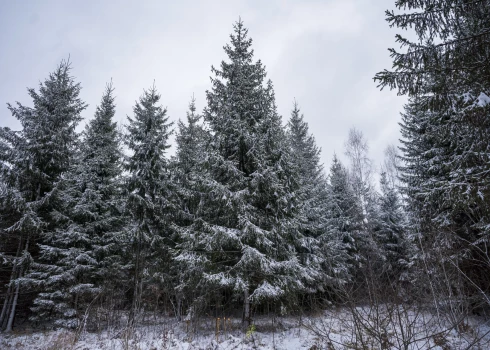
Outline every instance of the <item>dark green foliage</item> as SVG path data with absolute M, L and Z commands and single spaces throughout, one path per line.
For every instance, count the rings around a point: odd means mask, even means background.
M 295 193 L 297 186 L 294 182 L 285 135 L 276 107 L 272 84 L 265 81 L 265 70 L 260 61 L 253 62 L 252 40 L 247 37 L 243 22 L 235 23 L 230 45 L 224 46 L 229 62 L 222 61 L 220 69 L 213 68 L 212 89 L 207 92 L 208 105 L 203 115 L 210 128 L 210 138 L 205 165 L 210 177 L 205 183 L 206 189 L 193 225 L 187 230 L 179 260 L 187 264 L 189 269 L 197 268 L 202 272 L 202 284 L 232 293 L 244 301 L 245 319 L 250 317 L 249 304 L 270 300 L 276 300 L 287 297 L 292 291 L 304 289 L 304 280 L 313 280 L 315 271 L 308 271 L 299 261 L 294 247 L 303 234 L 298 229 Z
M 125 164 L 128 174 L 126 186 L 128 194 L 126 207 L 130 218 L 130 223 L 127 229 L 128 239 L 130 243 L 130 256 L 132 267 L 130 271 L 132 300 L 130 322 L 134 322 L 136 314 L 142 307 L 144 292 L 152 290 L 168 292 L 169 287 L 167 274 L 169 270 L 170 253 L 169 249 L 172 245 L 173 223 L 172 215 L 175 211 L 175 191 L 170 170 L 169 160 L 165 155 L 170 146 L 168 140 L 172 131 L 166 109 L 159 105 L 160 97 L 154 85 L 150 90 L 145 91 L 133 108 L 134 114 L 133 118 L 128 117 L 126 144 L 131 152 Z
M 52 205 L 51 218 L 54 228 L 43 233 L 43 243 L 40 247 L 40 257 L 35 269 L 28 277 L 43 284 L 42 290 L 35 301 L 33 310 L 37 319 L 54 318 L 56 324 L 67 327 L 76 327 L 89 304 L 96 298 L 101 296 L 105 287 L 121 273 L 116 254 L 120 232 L 123 224 L 121 200 L 121 154 L 116 124 L 113 120 L 115 111 L 112 85 L 109 85 L 96 111 L 94 119 L 90 121 L 85 130 L 76 161 L 69 170 L 56 184 L 50 196 Z
M 413 28 L 419 40 L 416 44 L 397 35 L 397 39 L 407 50 L 403 53 L 392 51 L 394 71 L 378 73 L 375 78 L 384 87 L 396 88 L 402 94 L 409 94 L 410 100 L 405 109 L 401 125 L 403 158 L 402 177 L 412 220 L 411 225 L 421 234 L 420 241 L 427 251 L 432 263 L 437 260 L 440 266 L 453 271 L 455 276 L 462 276 L 468 289 L 462 299 L 466 299 L 470 295 L 481 297 L 490 291 L 489 260 L 486 250 L 489 235 L 490 219 L 490 183 L 487 175 L 489 171 L 490 107 L 490 2 L 486 0 L 478 1 L 423 1 L 405 0 L 395 3 L 400 10 L 411 10 L 406 13 L 387 12 L 387 19 L 391 25 L 402 29 Z M 450 282 L 459 285 L 459 281 L 453 277 Z
M 402 207 L 402 202 L 397 191 L 389 182 L 386 173 L 382 172 L 380 181 L 381 193 L 378 200 L 379 212 L 377 223 L 379 225 L 375 233 L 376 239 L 381 248 L 381 252 L 380 256 L 383 260 L 383 270 L 387 272 L 388 278 L 395 281 L 400 278 L 406 278 L 406 272 L 408 268 L 411 251 L 408 237 L 406 217 Z
M 418 37 L 418 42 L 412 42 L 400 35 L 396 36 L 397 42 L 407 49 L 404 53 L 389 49 L 393 60 L 393 71 L 385 71 L 377 74 L 375 80 L 379 81 L 380 86 L 398 89 L 400 94 L 420 95 L 431 94 L 434 103 L 447 102 L 447 94 L 461 93 L 471 90 L 478 85 L 481 89 L 488 86 L 488 78 L 490 74 L 490 52 L 488 48 L 490 44 L 490 2 L 486 0 L 477 1 L 469 0 L 402 0 L 396 2 L 396 7 L 402 12 L 386 11 L 387 19 L 390 25 L 402 29 L 413 29 Z
M 345 253 L 341 235 L 329 226 L 329 211 L 331 200 L 329 196 L 328 185 L 323 166 L 320 162 L 320 151 L 313 136 L 309 131 L 308 125 L 295 102 L 288 124 L 288 140 L 291 153 L 290 167 L 295 176 L 298 188 L 295 193 L 298 208 L 297 215 L 298 228 L 301 232 L 302 239 L 296 242 L 299 258 L 302 264 L 314 270 L 317 277 L 310 287 L 312 291 L 323 291 L 328 290 L 346 281 L 346 263 L 344 253 Z
M 51 200 L 53 188 L 60 179 L 62 173 L 68 170 L 73 163 L 77 138 L 76 127 L 81 120 L 80 114 L 87 106 L 79 97 L 81 87 L 70 74 L 70 63 L 63 61 L 49 77 L 41 84 L 38 92 L 33 89 L 28 90 L 33 102 L 33 107 L 26 107 L 18 102 L 16 107 L 8 105 L 11 112 L 21 123 L 23 130 L 16 132 L 4 127 L 0 132 L 0 153 L 2 180 L 5 184 L 9 195 L 5 198 L 7 202 L 14 203 L 14 222 L 3 231 L 19 244 L 15 254 L 9 261 L 13 262 L 9 291 L 4 304 L 6 312 L 2 312 L 2 325 L 6 324 L 7 331 L 11 330 L 16 307 L 19 296 L 26 296 L 25 290 L 29 290 L 29 286 L 43 287 L 41 280 L 22 278 L 32 266 L 36 272 L 37 265 L 32 263 L 32 256 L 37 257 L 38 251 L 37 242 L 43 244 L 47 238 L 41 233 L 54 229 L 54 223 L 51 219 L 51 214 L 54 204 Z M 7 324 L 5 322 L 9 309 L 11 316 Z M 25 299 L 21 302 L 26 303 Z
M 339 258 L 344 259 L 345 263 L 341 267 L 341 273 L 345 276 L 344 279 L 348 280 L 360 265 L 362 260 L 361 250 L 363 245 L 364 238 L 363 237 L 363 221 L 364 217 L 361 206 L 352 188 L 347 170 L 338 159 L 335 155 L 329 173 L 329 209 L 327 214 L 328 222 L 328 230 L 333 237 L 341 239 L 344 247 L 339 252 Z M 346 256 L 342 251 L 347 251 Z

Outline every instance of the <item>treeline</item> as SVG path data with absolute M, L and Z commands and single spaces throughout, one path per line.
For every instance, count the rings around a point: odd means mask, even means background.
M 112 83 L 108 84 L 93 118 L 80 135 L 76 131 L 86 104 L 79 97 L 81 87 L 71 75 L 69 62 L 62 62 L 37 90 L 28 89 L 34 107 L 7 105 L 22 127 L 21 131 L 0 128 L 0 236 L 2 297 L 1 330 L 11 331 L 15 320 L 27 319 L 72 328 L 85 324 L 104 328 L 118 317 L 116 311 L 125 310 L 130 326 L 146 311 L 163 312 L 181 319 L 207 314 L 220 315 L 240 314 L 248 323 L 255 313 L 293 313 L 318 309 L 336 303 L 354 305 L 367 302 L 428 303 L 462 313 L 485 312 L 489 305 L 490 263 L 487 246 L 490 223 L 490 121 L 488 1 L 467 2 L 455 1 L 407 1 L 399 1 L 396 6 L 422 9 L 420 13 L 388 14 L 388 21 L 402 28 L 414 25 L 424 45 L 398 38 L 408 49 L 406 53 L 392 52 L 396 70 L 376 75 L 382 86 L 396 87 L 412 96 L 403 113 L 401 156 L 394 147 L 388 147 L 378 186 L 373 183 L 374 171 L 363 132 L 352 128 L 344 148 L 349 164 L 344 166 L 336 156 L 326 172 L 320 161 L 320 151 L 296 102 L 286 124 L 277 112 L 273 87 L 261 62 L 253 59 L 252 41 L 241 21 L 235 23 L 230 43 L 224 47 L 228 59 L 212 70 L 211 89 L 206 92 L 207 106 L 199 114 L 192 98 L 186 120 L 173 128 L 155 85 L 144 91 L 136 103 L 122 133 L 115 122 L 116 104 Z M 171 132 L 176 132 L 176 155 L 171 157 L 167 154 Z

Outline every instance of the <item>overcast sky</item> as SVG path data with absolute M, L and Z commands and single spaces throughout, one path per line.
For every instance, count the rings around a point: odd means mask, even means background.
M 394 37 L 396 30 L 390 29 L 384 18 L 384 10 L 394 8 L 394 0 L 252 1 L 69 1 L 0 1 L 0 104 L 0 125 L 17 129 L 21 126 L 10 114 L 4 103 L 17 101 L 30 105 L 26 87 L 36 87 L 60 61 L 70 55 L 73 68 L 72 73 L 83 86 L 81 97 L 90 105 L 84 113 L 86 120 L 92 117 L 107 82 L 112 78 L 116 90 L 117 120 L 123 122 L 131 115 L 134 102 L 154 81 L 172 120 L 183 119 L 192 93 L 196 96 L 198 111 L 205 107 L 205 90 L 210 88 L 210 66 L 218 66 L 225 55 L 222 48 L 229 40 L 233 22 L 241 16 L 254 42 L 255 58 L 261 59 L 274 84 L 279 111 L 286 122 L 295 98 L 323 152 L 322 159 L 328 168 L 334 152 L 343 157 L 343 145 L 349 129 L 354 126 L 362 130 L 369 141 L 371 156 L 377 165 L 382 163 L 384 147 L 399 140 L 400 110 L 407 99 L 387 90 L 379 91 L 372 79 L 375 73 L 392 66 L 387 49 L 395 46 Z

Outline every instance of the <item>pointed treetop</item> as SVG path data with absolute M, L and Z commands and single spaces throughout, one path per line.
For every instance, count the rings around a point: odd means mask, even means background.
M 331 166 L 331 173 L 342 170 L 343 171 L 345 171 L 344 167 L 342 163 L 335 152 L 334 153 Z
M 189 103 L 189 110 L 192 114 L 193 113 L 196 111 L 195 102 L 196 100 L 194 94 L 193 94 Z
M 289 128 L 294 132 L 297 133 L 301 134 L 302 138 L 306 136 L 308 130 L 308 126 L 303 121 L 304 117 L 300 110 L 299 106 L 296 100 L 296 98 L 293 103 L 293 109 L 291 112 L 291 117 L 288 123 Z
M 248 29 L 246 29 L 243 22 L 240 17 L 239 20 L 233 24 L 234 33 L 230 34 L 231 44 L 227 44 L 223 47 L 228 56 L 232 61 L 247 62 L 251 62 L 253 55 L 254 51 L 250 48 L 252 44 L 252 39 L 248 37 Z
M 110 83 L 106 83 L 106 87 L 103 95 L 101 100 L 101 104 L 96 107 L 96 114 L 102 112 L 102 110 L 108 107 L 113 105 L 115 99 L 113 95 L 114 89 L 112 79 L 111 77 Z
M 196 109 L 195 102 L 196 100 L 194 94 L 193 94 L 189 103 L 188 107 L 188 111 L 186 112 L 188 124 L 195 124 L 200 118 L 201 117 L 197 114 L 196 113 L 197 107 Z
M 100 104 L 96 106 L 95 117 L 87 124 L 85 132 L 87 139 L 89 143 L 88 147 L 96 147 L 99 142 L 105 143 L 100 138 L 100 133 L 106 134 L 115 133 L 117 125 L 113 120 L 115 113 L 115 99 L 113 95 L 114 90 L 112 80 L 106 85 Z

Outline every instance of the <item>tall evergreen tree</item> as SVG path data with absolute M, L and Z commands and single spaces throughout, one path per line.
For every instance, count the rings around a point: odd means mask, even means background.
M 127 202 L 127 208 L 131 221 L 129 228 L 129 237 L 131 244 L 131 260 L 132 264 L 131 275 L 132 306 L 129 321 L 133 324 L 137 312 L 141 309 L 143 293 L 150 284 L 155 288 L 168 292 L 168 278 L 166 274 L 169 270 L 170 258 L 170 253 L 169 249 L 172 245 L 173 223 L 172 214 L 175 210 L 175 189 L 172 183 L 169 160 L 165 155 L 170 146 L 168 142 L 171 132 L 172 125 L 166 111 L 159 103 L 161 97 L 154 86 L 145 91 L 133 108 L 134 118 L 128 117 L 128 131 L 126 143 L 131 153 L 125 165 L 128 172 L 127 187 L 129 194 Z
M 192 97 L 187 114 L 187 125 L 179 119 L 178 126 L 178 131 L 176 137 L 176 154 L 174 168 L 175 176 L 179 185 L 179 196 L 181 200 L 183 220 L 188 223 L 192 221 L 197 211 L 200 200 L 200 183 L 205 177 L 205 171 L 203 164 L 206 154 L 206 148 L 208 140 L 208 135 L 202 123 L 202 116 L 196 113 L 195 101 Z
M 176 138 L 176 154 L 173 166 L 174 174 L 179 200 L 179 208 L 176 215 L 176 227 L 178 234 L 176 256 L 181 258 L 186 255 L 189 248 L 187 243 L 193 239 L 195 225 L 202 209 L 202 198 L 206 195 L 207 183 L 209 179 L 209 174 L 205 166 L 207 153 L 206 148 L 209 140 L 209 136 L 202 123 L 202 116 L 196 113 L 195 100 L 192 97 L 187 114 L 187 124 L 179 120 Z M 176 290 L 177 315 L 180 319 L 183 306 L 183 299 L 188 296 L 190 305 L 193 299 L 204 292 L 199 289 L 199 281 L 202 270 L 198 264 L 194 265 L 178 262 L 175 266 L 178 270 L 178 278 Z
M 4 127 L 0 131 L 0 155 L 2 179 L 7 186 L 9 195 L 7 200 L 12 206 L 15 218 L 3 232 L 17 244 L 16 254 L 8 258 L 13 267 L 8 290 L 0 318 L 0 326 L 10 332 L 12 328 L 17 306 L 21 297 L 29 296 L 25 284 L 27 280 L 23 278 L 30 267 L 36 268 L 36 263 L 32 264 L 32 259 L 37 260 L 38 250 L 37 242 L 43 243 L 46 237 L 40 234 L 52 229 L 50 218 L 52 203 L 49 198 L 55 184 L 59 181 L 61 174 L 67 171 L 73 162 L 77 140 L 76 126 L 82 120 L 80 113 L 86 108 L 86 104 L 79 98 L 81 87 L 70 74 L 70 63 L 63 60 L 52 74 L 40 85 L 39 90 L 29 89 L 29 94 L 33 101 L 33 107 L 28 107 L 18 103 L 16 107 L 9 104 L 8 107 L 14 117 L 20 121 L 23 130 L 17 132 Z M 30 302 L 24 298 L 23 303 Z
M 397 88 L 399 93 L 411 96 L 402 121 L 404 172 L 405 188 L 415 225 L 422 235 L 420 241 L 432 258 L 438 257 L 438 261 L 445 269 L 446 277 L 450 269 L 455 277 L 451 283 L 459 284 L 459 277 L 468 282 L 465 292 L 477 296 L 485 295 L 490 288 L 488 268 L 490 260 L 485 252 L 489 236 L 490 218 L 490 183 L 488 179 L 489 163 L 488 140 L 490 136 L 490 124 L 488 116 L 490 112 L 490 60 L 488 46 L 490 38 L 490 1 L 426 1 L 404 0 L 395 3 L 402 13 L 387 12 L 387 19 L 391 25 L 402 29 L 413 28 L 419 42 L 412 42 L 397 34 L 397 41 L 406 49 L 403 53 L 391 49 L 394 70 L 378 73 L 375 78 L 382 87 Z M 462 296 L 462 300 L 468 300 L 467 296 Z
M 452 107 L 445 109 L 432 109 L 425 102 L 423 97 L 413 97 L 408 103 L 402 116 L 402 148 L 404 165 L 402 171 L 403 188 L 411 211 L 412 224 L 421 235 L 420 240 L 432 259 L 449 262 L 448 268 L 452 269 L 457 266 L 455 274 L 465 273 L 465 279 L 470 283 L 469 290 L 475 289 L 477 295 L 490 287 L 490 281 L 486 276 L 487 266 L 490 261 L 485 251 L 489 237 L 490 209 L 488 198 L 490 194 L 490 183 L 484 175 L 488 170 L 488 142 L 482 140 L 490 138 L 490 127 L 484 116 L 490 112 L 490 105 L 479 105 L 474 99 L 464 96 L 455 99 Z
M 316 237 L 325 231 L 325 224 L 323 214 L 325 207 L 326 182 L 324 176 L 322 164 L 320 162 L 320 150 L 317 146 L 313 135 L 309 134 L 308 126 L 303 117 L 296 102 L 295 102 L 288 125 L 288 137 L 291 149 L 291 163 L 298 175 L 298 181 L 301 194 L 298 193 L 304 202 L 301 209 L 301 216 L 303 221 L 304 230 L 308 232 L 308 236 Z
M 244 319 L 250 319 L 250 303 L 277 299 L 287 296 L 288 292 L 303 288 L 303 279 L 311 279 L 299 262 L 294 247 L 300 233 L 297 228 L 294 192 L 287 148 L 280 118 L 277 114 L 272 84 L 264 81 L 266 74 L 261 62 L 253 62 L 252 40 L 247 37 L 247 30 L 239 20 L 234 26 L 234 32 L 231 36 L 231 44 L 224 47 L 230 62 L 222 61 L 221 69 L 211 68 L 216 77 L 212 79 L 212 90 L 207 92 L 208 105 L 204 113 L 205 120 L 209 125 L 211 136 L 207 159 L 210 176 L 207 193 L 203 199 L 202 210 L 195 224 L 192 239 L 187 242 L 186 254 L 178 258 L 192 265 L 198 264 L 202 269 L 203 282 L 234 293 L 244 301 Z
M 116 124 L 113 120 L 115 109 L 112 85 L 108 85 L 101 102 L 96 110 L 94 119 L 86 126 L 77 161 L 55 186 L 50 196 L 53 207 L 51 215 L 52 230 L 43 233 L 44 241 L 40 248 L 40 263 L 31 275 L 33 279 L 41 278 L 42 290 L 35 301 L 33 310 L 37 319 L 54 318 L 57 325 L 71 328 L 76 327 L 87 306 L 102 293 L 104 284 L 109 280 L 115 281 L 118 269 L 110 268 L 115 258 L 116 235 L 122 228 L 120 174 L 121 154 Z
M 326 214 L 329 208 L 328 184 L 324 172 L 323 166 L 320 162 L 320 152 L 313 135 L 309 133 L 308 125 L 300 111 L 297 103 L 295 102 L 288 124 L 288 139 L 291 150 L 291 167 L 297 178 L 298 188 L 296 194 L 298 205 L 298 217 L 299 227 L 304 238 L 303 242 L 297 242 L 302 263 L 320 272 L 318 279 L 314 281 L 314 288 L 320 291 L 331 288 L 345 278 L 345 274 L 339 273 L 345 267 L 341 252 L 343 248 L 341 238 L 328 230 L 328 218 Z
M 384 268 L 387 270 L 389 279 L 396 279 L 407 276 L 404 275 L 409 265 L 410 255 L 410 242 L 408 238 L 407 231 L 406 219 L 398 192 L 390 183 L 386 173 L 382 173 L 380 181 L 381 194 L 379 198 L 379 216 L 378 221 L 379 227 L 375 234 L 377 241 L 381 246 L 384 263 Z
M 353 190 L 349 177 L 348 171 L 341 163 L 335 155 L 329 173 L 329 205 L 327 213 L 328 225 L 328 231 L 332 236 L 342 240 L 343 246 L 338 253 L 340 262 L 344 258 L 344 263 L 340 264 L 338 274 L 343 275 L 345 280 L 350 280 L 355 273 L 362 262 L 361 248 L 363 244 L 363 231 L 364 227 L 363 222 L 364 217 L 361 205 Z

